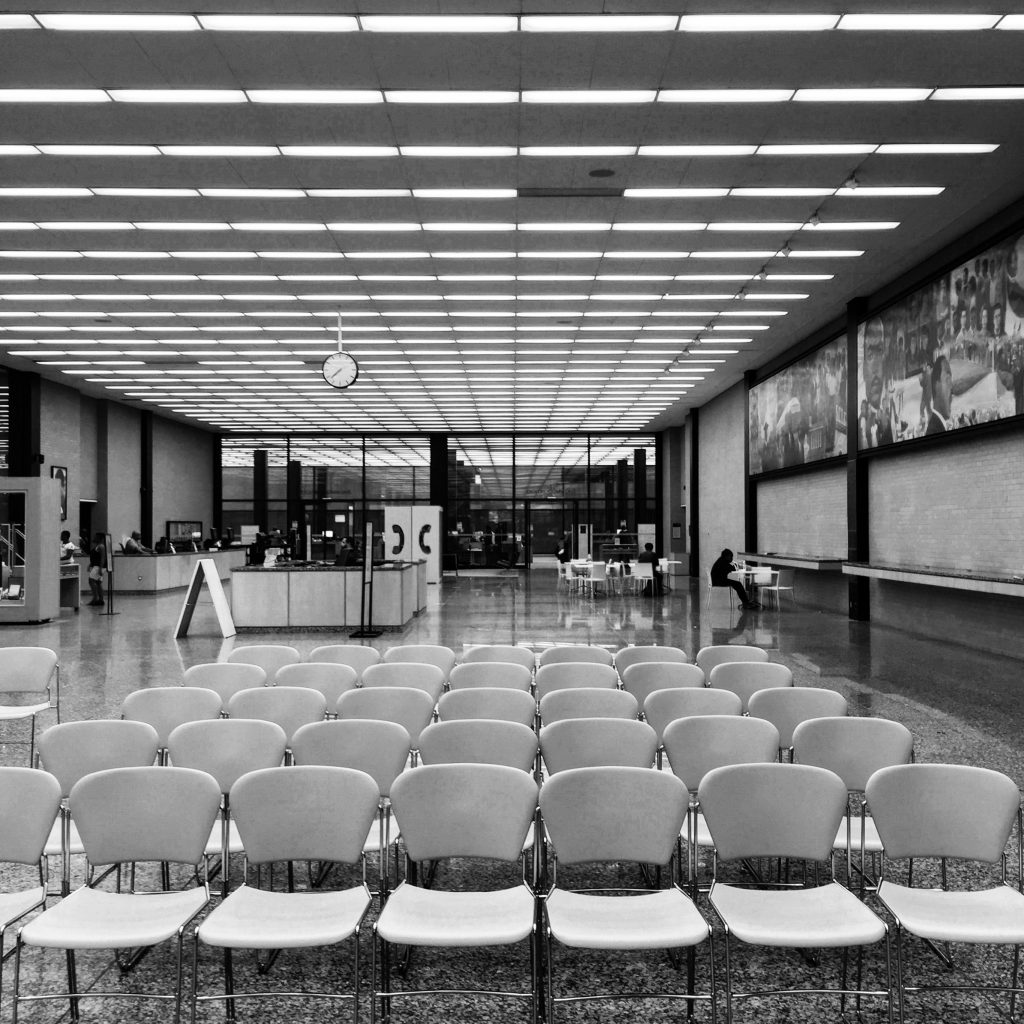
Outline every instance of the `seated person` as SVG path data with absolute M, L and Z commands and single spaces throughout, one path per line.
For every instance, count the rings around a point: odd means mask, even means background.
M 723 549 L 721 555 L 711 567 L 711 586 L 729 587 L 734 590 L 742 602 L 741 607 L 745 609 L 756 609 L 762 607 L 758 602 L 752 601 L 742 583 L 728 578 L 730 572 L 734 571 L 733 552 L 729 549 Z
M 647 542 L 644 546 L 644 551 L 639 553 L 636 560 L 638 564 L 643 563 L 649 563 L 652 565 L 653 577 L 653 588 L 656 595 L 662 594 L 663 590 L 661 577 L 661 573 L 659 569 L 659 555 L 655 552 L 653 543 Z
M 157 554 L 171 554 L 176 553 L 173 545 L 166 536 L 162 536 L 156 544 L 154 549 Z
M 341 567 L 346 567 L 354 564 L 356 560 L 356 556 L 353 544 L 348 537 L 343 537 L 340 542 L 334 564 Z
M 153 553 L 151 549 L 143 545 L 141 541 L 141 534 L 137 531 L 133 531 L 130 536 L 123 544 L 124 553 L 130 555 L 149 554 Z

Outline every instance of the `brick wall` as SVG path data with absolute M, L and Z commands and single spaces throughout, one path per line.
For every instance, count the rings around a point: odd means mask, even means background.
M 1024 573 L 1024 428 L 1008 434 L 955 441 L 924 452 L 912 452 L 872 461 L 869 471 L 870 558 L 872 562 L 932 566 L 993 573 Z
M 847 522 L 846 467 L 839 466 L 816 472 L 761 482 L 757 485 L 757 505 L 758 551 L 846 558 L 848 549 Z
M 744 548 L 745 516 L 744 488 L 745 484 L 744 462 L 746 438 L 747 402 L 746 387 L 740 383 L 700 409 L 698 437 L 698 491 L 700 504 L 698 537 L 700 571 L 702 576 L 726 546 L 736 551 Z

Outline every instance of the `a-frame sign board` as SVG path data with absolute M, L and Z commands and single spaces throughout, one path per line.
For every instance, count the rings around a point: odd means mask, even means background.
M 175 640 L 184 637 L 187 633 L 204 581 L 208 588 L 223 637 L 227 638 L 236 634 L 229 604 L 221 582 L 215 560 L 208 558 L 197 559 L 174 634 Z

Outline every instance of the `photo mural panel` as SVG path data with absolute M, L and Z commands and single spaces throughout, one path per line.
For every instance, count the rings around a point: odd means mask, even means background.
M 752 388 L 748 396 L 748 425 L 749 471 L 751 475 L 805 464 L 848 453 L 846 414 L 847 392 L 847 357 L 845 336 L 830 342 Z
M 858 449 L 863 450 L 1022 414 L 1024 410 L 1024 235 L 1019 235 L 987 249 L 858 327 Z

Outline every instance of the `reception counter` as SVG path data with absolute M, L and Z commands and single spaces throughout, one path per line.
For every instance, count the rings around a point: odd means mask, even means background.
M 237 629 L 283 628 L 334 628 L 360 625 L 362 601 L 362 566 L 340 567 L 328 565 L 282 564 L 270 567 L 250 566 L 233 569 L 231 576 L 232 616 Z M 385 563 L 374 568 L 372 626 L 394 629 L 401 628 L 426 606 L 426 562 Z
M 232 570 L 245 564 L 246 558 L 245 546 L 221 550 L 153 555 L 126 555 L 115 552 L 113 584 L 116 593 L 154 593 L 187 586 L 190 582 L 195 564 L 201 558 L 209 558 L 215 562 L 221 579 L 228 579 Z

